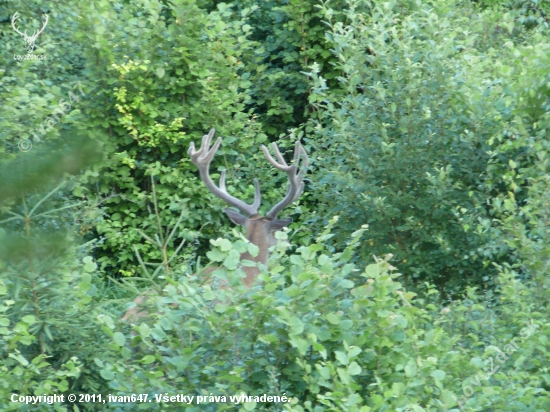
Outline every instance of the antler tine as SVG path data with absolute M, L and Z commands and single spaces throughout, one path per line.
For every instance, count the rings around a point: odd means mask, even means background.
M 296 165 L 288 165 L 282 156 L 276 144 L 273 142 L 272 146 L 279 161 L 279 163 L 273 159 L 266 146 L 262 144 L 261 148 L 270 164 L 276 168 L 283 171 L 287 172 L 291 170 Z
M 222 138 L 218 137 L 215 142 L 211 149 L 209 149 L 213 137 L 215 132 L 212 128 L 208 135 L 203 136 L 201 144 L 200 150 L 202 154 L 201 155 L 200 160 L 204 160 L 210 163 L 218 150 L 222 142 Z
M 261 204 L 261 194 L 259 182 L 257 178 L 255 178 L 253 182 L 254 182 L 255 190 L 254 201 L 251 207 L 257 211 L 259 208 Z
M 257 214 L 261 201 L 261 197 L 259 183 L 256 178 L 254 181 L 255 193 L 253 205 L 249 205 L 239 199 L 235 198 L 227 192 L 225 182 L 226 172 L 222 171 L 220 178 L 220 187 L 216 186 L 210 177 L 209 172 L 210 164 L 222 141 L 221 137 L 218 137 L 211 149 L 210 144 L 215 132 L 213 127 L 208 134 L 203 136 L 201 143 L 200 149 L 196 150 L 193 141 L 190 145 L 188 153 L 193 163 L 197 166 L 202 180 L 211 193 L 223 200 L 231 206 L 235 207 L 250 217 Z
M 271 164 L 276 168 L 287 173 L 289 182 L 286 193 L 284 198 L 271 209 L 266 215 L 267 218 L 271 220 L 275 219 L 281 210 L 296 200 L 302 194 L 304 187 L 303 178 L 306 172 L 306 169 L 309 164 L 307 154 L 305 150 L 297 140 L 295 147 L 294 158 L 294 164 L 288 165 L 282 156 L 276 144 L 272 145 L 279 162 L 278 164 L 270 154 L 267 148 L 263 144 L 261 148 L 270 164 Z M 304 155 L 305 160 L 303 160 L 302 168 L 298 168 L 298 163 L 301 155 Z
M 298 141 L 295 148 L 295 162 L 297 163 L 300 158 L 300 155 L 303 155 L 302 160 L 303 158 L 302 163 L 300 169 L 300 176 L 303 177 L 306 173 L 309 166 L 309 159 L 307 153 L 303 147 Z
M 275 142 L 272 143 L 272 148 L 274 149 L 276 156 L 279 162 L 285 166 L 288 166 L 285 160 L 281 154 Z
M 304 177 L 307 171 L 309 164 L 309 159 L 307 153 L 299 141 L 297 141 L 295 147 L 294 162 L 297 164 L 300 159 L 300 155 L 303 155 L 302 159 L 302 163 L 300 166 L 298 174 L 299 181 L 301 182 L 298 190 L 292 201 L 293 202 L 298 199 L 298 198 L 303 192 L 305 185 L 303 181 L 303 177 Z
M 222 191 L 226 191 L 225 179 L 226 175 L 226 170 L 223 170 L 220 177 L 220 182 L 219 186 Z

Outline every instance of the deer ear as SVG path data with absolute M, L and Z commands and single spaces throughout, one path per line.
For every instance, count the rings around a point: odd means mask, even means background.
M 287 226 L 292 222 L 292 218 L 286 218 L 284 219 L 277 219 L 273 221 L 269 222 L 269 229 L 271 232 L 275 232 L 280 230 Z
M 223 209 L 227 215 L 233 223 L 244 226 L 248 220 L 246 217 L 237 212 L 232 209 L 228 208 Z

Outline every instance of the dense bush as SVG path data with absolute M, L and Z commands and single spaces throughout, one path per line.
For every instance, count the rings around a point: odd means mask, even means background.
M 86 365 L 102 378 L 95 386 L 77 385 L 88 392 L 93 389 L 106 395 L 148 394 L 151 400 L 157 394 L 195 396 L 191 410 L 221 410 L 235 408 L 228 397 L 245 393 L 250 396 L 288 396 L 290 404 L 266 404 L 250 402 L 243 404 L 244 410 L 400 410 L 455 410 L 458 401 L 464 410 L 543 410 L 548 408 L 547 383 L 538 371 L 545 363 L 549 331 L 545 319 L 548 315 L 546 288 L 540 288 L 542 279 L 539 274 L 535 282 L 522 285 L 508 269 L 501 272 L 499 296 L 485 302 L 471 290 L 465 298 L 441 309 L 433 298 L 434 288 L 420 296 L 404 289 L 388 256 L 362 268 L 350 263 L 365 229 L 355 232 L 344 250 L 334 255 L 323 245 L 330 236 L 330 227 L 312 244 L 286 256 L 285 234 L 270 263 L 271 269 L 263 275 L 264 283 L 246 294 L 244 290 L 213 290 L 197 278 L 175 269 L 171 276 L 179 282 L 165 286 L 163 295 L 154 300 L 149 321 L 142 320 L 130 330 L 107 314 L 89 320 L 88 329 L 100 326 L 107 343 L 99 346 L 95 334 L 80 334 L 80 346 L 95 353 Z M 4 370 L 10 384 L 4 393 L 43 394 L 54 388 L 66 394 L 77 392 L 75 385 L 85 372 L 81 358 L 69 359 L 52 369 L 38 352 L 33 356 L 27 349 L 41 334 L 31 329 L 38 320 L 31 314 L 20 317 L 21 302 L 8 301 L 3 312 L 3 334 L 10 350 L 9 362 L 4 361 Z M 242 251 L 243 243 L 218 240 L 209 256 L 232 267 L 227 257 Z M 101 405 L 100 410 L 170 409 L 180 407 L 172 403 L 138 403 L 121 402 Z M 78 297 L 88 287 L 72 289 L 59 284 L 55 291 L 64 293 L 64 301 Z M 196 396 L 217 396 L 218 404 L 205 400 L 197 407 Z M 74 307 L 85 312 L 91 303 L 89 297 Z M 84 273 L 95 270 L 95 265 L 86 257 Z M 40 299 L 41 311 L 56 303 Z M 227 276 L 238 276 L 238 271 L 226 269 Z M 71 272 L 73 282 L 80 278 Z M 54 335 L 60 325 L 53 325 Z
M 0 239 L 0 349 L 2 382 L 0 403 L 2 410 L 23 410 L 21 405 L 10 401 L 13 394 L 34 396 L 70 393 L 91 393 L 104 391 L 106 387 L 93 363 L 102 344 L 107 342 L 106 336 L 98 329 L 96 317 L 101 300 L 99 291 L 105 289 L 97 277 L 97 265 L 91 256 L 86 256 L 87 246 L 79 244 L 73 221 L 80 213 L 70 213 L 81 206 L 70 197 L 70 181 L 59 182 L 59 176 L 68 173 L 75 173 L 97 159 L 97 152 L 90 147 L 90 143 L 73 135 L 72 141 L 60 146 L 61 141 L 43 143 L 41 148 L 30 154 L 20 154 L 13 160 L 0 166 L 0 173 L 9 180 L 2 182 L 3 205 L 10 204 L 9 211 L 1 221 Z M 52 406 L 44 403 L 36 410 L 67 410 L 61 405 Z
M 324 212 L 341 215 L 341 237 L 353 230 L 358 223 L 368 223 L 372 229 L 364 240 L 362 256 L 392 250 L 405 274 L 405 281 L 416 285 L 425 280 L 435 283 L 443 296 L 470 285 L 493 285 L 495 272 L 489 263 L 504 259 L 508 249 L 494 237 L 483 231 L 467 230 L 492 213 L 488 205 L 503 189 L 498 176 L 489 184 L 487 168 L 494 160 L 490 151 L 495 148 L 495 136 L 508 132 L 510 123 L 524 104 L 512 102 L 509 89 L 524 63 L 512 56 L 517 52 L 510 41 L 504 51 L 486 47 L 519 36 L 510 15 L 501 20 L 491 11 L 480 13 L 468 8 L 456 9 L 453 2 L 441 2 L 435 7 L 417 2 L 416 7 L 404 13 L 400 3 L 374 5 L 366 12 L 360 12 L 357 7 L 364 2 L 349 2 L 346 23 L 330 20 L 333 12 L 327 5 L 324 12 L 329 23 L 328 37 L 338 62 L 340 88 L 330 89 L 315 64 L 310 74 L 316 85 L 309 100 L 318 107 L 320 119 L 311 126 L 319 156 L 319 171 L 312 182 Z M 531 43 L 522 45 L 527 51 L 539 45 L 535 35 L 536 46 Z M 498 164 L 506 164 L 508 159 L 500 158 Z
M 548 308 L 533 309 L 527 293 L 532 286 L 519 287 L 518 281 L 505 270 L 500 277 L 501 295 L 488 304 L 471 290 L 464 300 L 456 301 L 441 310 L 432 297 L 438 292 L 430 287 L 424 296 L 408 292 L 399 281 L 400 275 L 389 261 L 390 255 L 362 268 L 350 263 L 365 229 L 355 232 L 344 251 L 332 255 L 323 244 L 331 236 L 329 227 L 311 246 L 301 247 L 287 257 L 283 254 L 287 246 L 280 244 L 271 262 L 271 269 L 263 275 L 264 284 L 245 294 L 243 290 L 221 291 L 203 287 L 191 278 L 183 276 L 177 284 L 168 286 L 151 307 L 152 320 L 133 325 L 134 336 L 124 333 L 106 317 L 104 329 L 113 338 L 111 358 L 104 357 L 101 365 L 113 391 L 121 393 L 160 393 L 194 395 L 195 400 L 189 410 L 229 410 L 235 408 L 229 396 L 245 393 L 250 396 L 273 395 L 290 397 L 289 405 L 246 402 L 243 410 L 394 411 L 456 410 L 458 401 L 464 410 L 543 410 L 548 407 L 547 385 L 536 371 L 545 363 L 548 331 L 545 320 Z M 223 262 L 241 245 L 220 240 L 212 242 L 215 261 Z M 219 397 L 198 405 L 196 396 Z M 151 404 L 140 406 L 150 410 Z M 229 277 L 235 272 L 227 269 Z
M 548 359 L 549 130 L 550 96 L 548 6 L 540 1 L 286 1 L 282 2 L 159 0 L 44 3 L 15 1 L 0 5 L 0 34 L 3 40 L 0 69 L 0 278 L 0 409 L 6 410 L 137 410 L 448 411 L 550 411 Z M 222 201 L 213 201 L 185 153 L 213 126 L 225 139 L 211 170 L 213 177 L 228 168 L 228 190 L 245 200 L 253 196 L 252 178 L 258 177 L 262 187 L 262 212 L 283 197 L 287 179 L 268 165 L 257 146 L 273 140 L 286 152 L 301 138 L 312 162 L 303 199 L 286 212 L 296 219 L 276 246 L 258 284 L 250 290 L 240 286 L 239 254 L 253 249 L 221 214 Z M 11 18 L 18 9 L 23 30 L 37 29 L 44 12 L 50 15 L 49 25 L 39 38 L 35 52 L 48 54 L 48 63 L 13 59 L 26 48 L 23 39 L 11 27 Z M 28 405 L 10 401 L 12 397 L 55 394 L 101 394 L 105 401 Z M 129 323 L 118 321 L 134 297 L 147 288 L 149 315 Z M 218 289 L 207 277 L 226 279 L 233 287 Z M 175 395 L 194 397 L 192 402 L 165 400 Z

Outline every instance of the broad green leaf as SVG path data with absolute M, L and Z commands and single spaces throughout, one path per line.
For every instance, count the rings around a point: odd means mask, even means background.
M 121 333 L 119 332 L 115 332 L 113 336 L 113 339 L 116 344 L 120 346 L 124 346 L 126 341 L 126 340 L 125 336 Z
M 407 363 L 404 369 L 407 377 L 412 377 L 416 376 L 417 372 L 417 366 L 415 361 L 411 359 L 407 362 Z

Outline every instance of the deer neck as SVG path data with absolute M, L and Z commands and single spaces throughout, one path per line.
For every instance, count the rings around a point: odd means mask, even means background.
M 241 260 L 248 260 L 267 266 L 269 255 L 269 249 L 270 245 L 269 236 L 265 227 L 259 224 L 255 227 L 252 223 L 247 229 L 246 237 L 248 240 L 259 248 L 258 255 L 254 257 L 248 252 L 241 253 Z M 245 279 L 243 281 L 247 287 L 251 287 L 260 273 L 260 269 L 256 267 L 243 266 L 242 268 L 246 275 Z

